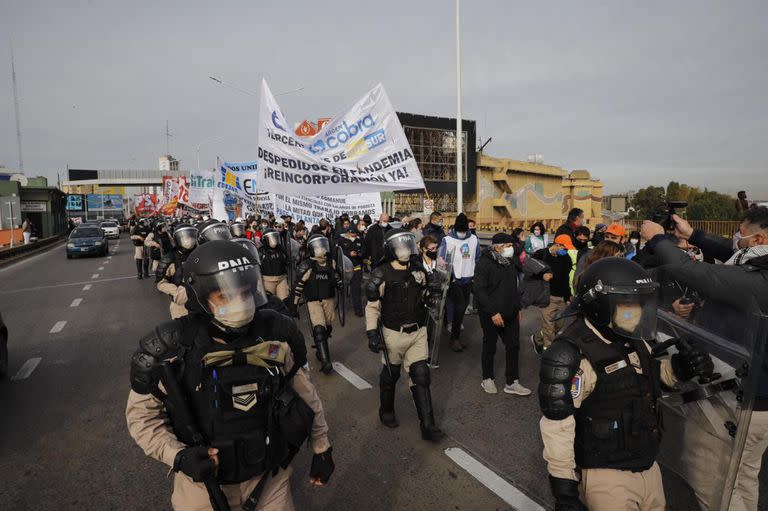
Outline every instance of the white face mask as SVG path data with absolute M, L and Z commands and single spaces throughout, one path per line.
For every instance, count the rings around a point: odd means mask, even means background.
M 226 304 L 218 307 L 212 307 L 215 319 L 224 326 L 232 328 L 239 328 L 245 326 L 253 320 L 256 308 L 254 298 L 251 294 L 246 297 L 231 301 Z
M 639 241 L 638 239 L 633 239 L 635 238 L 631 239 L 630 241 L 633 245 L 637 245 Z
M 380 221 L 379 224 L 380 226 L 385 228 L 389 225 L 388 222 Z
M 514 252 L 514 247 L 506 247 L 502 250 L 501 255 L 506 258 L 511 258 L 514 256 L 515 250 Z
M 462 239 L 466 237 L 467 233 L 468 232 L 462 231 L 457 231 L 456 234 L 458 237 L 458 238 Z
M 395 254 L 397 258 L 400 262 L 407 262 L 409 259 L 411 255 L 411 251 L 406 247 L 400 247 L 395 250 Z

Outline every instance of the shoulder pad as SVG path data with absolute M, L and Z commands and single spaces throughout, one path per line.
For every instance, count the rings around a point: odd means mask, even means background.
M 365 286 L 365 293 L 368 301 L 376 301 L 380 300 L 379 286 L 385 281 L 384 269 L 380 266 L 374 268 Z
M 566 338 L 560 337 L 554 341 L 550 347 L 543 355 L 540 370 L 540 382 L 538 391 L 541 410 L 545 417 L 552 420 L 563 420 L 574 413 L 573 399 L 571 393 L 571 385 L 574 377 L 578 371 L 581 360 L 581 354 L 576 345 Z
M 298 267 L 298 275 L 302 277 L 304 276 L 304 274 L 312 268 L 312 262 L 310 259 L 306 259 L 302 261 L 301 262 Z
M 148 394 L 155 392 L 160 376 L 160 365 L 163 361 L 178 355 L 181 347 L 181 339 L 183 331 L 183 321 L 176 320 L 162 324 L 141 339 L 139 343 L 139 348 L 131 358 L 130 381 L 132 390 L 140 394 Z
M 173 255 L 165 253 L 160 261 L 156 270 L 155 277 L 156 283 L 158 283 L 165 278 L 168 267 L 175 262 Z

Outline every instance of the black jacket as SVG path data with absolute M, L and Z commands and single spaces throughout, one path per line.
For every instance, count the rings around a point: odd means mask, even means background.
M 442 226 L 439 226 L 431 223 L 427 223 L 422 230 L 423 236 L 431 235 L 437 238 L 437 242 L 438 246 L 439 246 L 446 234 Z
M 572 268 L 572 263 L 569 255 L 562 256 L 552 255 L 548 249 L 543 249 L 536 252 L 533 256 L 543 261 L 552 269 L 553 276 L 550 282 L 550 296 L 560 297 L 567 301 L 571 299 L 570 278 L 570 272 Z
M 473 284 L 473 291 L 478 301 L 480 312 L 492 316 L 500 312 L 504 319 L 513 320 L 520 309 L 520 297 L 518 289 L 518 269 L 511 260 L 509 265 L 502 265 L 494 259 L 490 252 L 491 248 L 487 248 L 483 250 L 475 269 Z

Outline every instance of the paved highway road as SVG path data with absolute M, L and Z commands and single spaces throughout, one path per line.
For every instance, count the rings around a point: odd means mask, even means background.
M 165 466 L 145 456 L 128 435 L 124 417 L 130 356 L 142 335 L 168 317 L 167 300 L 155 290 L 153 280 L 136 280 L 131 243 L 123 236 L 122 241 L 111 242 L 110 256 L 67 260 L 62 245 L 0 271 L 0 309 L 10 329 L 10 377 L 0 385 L 0 508 L 11 510 L 148 510 L 169 509 L 171 481 Z M 294 461 L 293 486 L 297 510 L 490 510 L 501 509 L 538 510 L 552 507 L 538 429 L 539 412 L 536 396 L 486 395 L 480 388 L 480 329 L 475 316 L 468 317 L 465 334 L 471 346 L 461 355 L 443 349 L 440 368 L 433 372 L 433 397 L 439 419 L 448 436 L 439 446 L 420 440 L 416 414 L 403 377 L 400 382 L 396 405 L 402 426 L 390 431 L 377 423 L 379 358 L 368 352 L 362 319 L 349 314 L 346 328 L 335 327 L 332 348 L 333 359 L 344 366 L 327 377 L 313 369 L 312 376 L 324 401 L 337 468 L 328 487 L 314 490 L 308 483 L 310 452 L 304 451 Z M 526 341 L 521 348 L 522 383 L 535 390 L 539 360 Z M 535 314 L 525 314 L 522 328 L 523 340 L 536 326 Z M 497 359 L 497 375 L 503 375 L 503 356 Z M 302 316 L 301 325 L 307 335 L 307 320 Z

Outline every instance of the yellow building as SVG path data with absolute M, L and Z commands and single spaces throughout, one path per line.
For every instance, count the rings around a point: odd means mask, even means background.
M 601 219 L 602 182 L 592 178 L 587 170 L 577 170 L 569 173 L 560 167 L 509 159 L 492 157 L 479 153 L 477 172 L 476 218 L 479 224 L 486 224 L 526 227 L 537 221 L 541 221 L 552 230 L 562 223 L 569 209 L 576 207 L 584 209 L 586 222 L 592 226 Z

